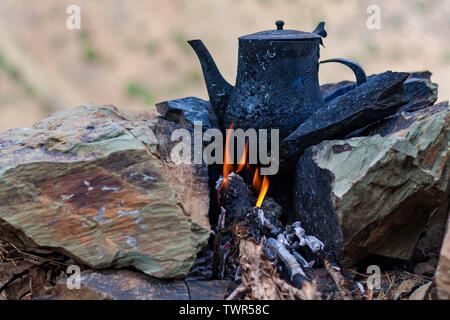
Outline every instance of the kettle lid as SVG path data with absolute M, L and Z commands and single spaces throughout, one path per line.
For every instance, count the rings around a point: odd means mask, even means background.
M 276 22 L 277 30 L 271 30 L 263 31 L 240 37 L 239 39 L 246 40 L 308 40 L 321 40 L 321 37 L 326 37 L 326 33 L 323 27 L 325 23 L 321 22 L 314 32 L 307 32 L 296 30 L 283 30 L 284 21 L 278 19 Z M 320 25 L 322 30 L 318 30 Z

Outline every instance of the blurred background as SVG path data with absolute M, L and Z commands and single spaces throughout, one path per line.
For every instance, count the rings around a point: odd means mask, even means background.
M 1 0 L 0 5 L 0 132 L 16 127 L 28 127 L 51 112 L 86 103 L 112 104 L 118 107 L 138 110 L 153 109 L 156 102 L 193 95 L 208 99 L 198 60 L 185 40 L 202 39 L 214 58 L 224 77 L 233 85 L 236 72 L 238 36 L 275 28 L 274 21 L 282 18 L 285 22 L 285 29 L 313 30 L 319 21 L 325 21 L 328 37 L 324 39 L 325 48 L 321 48 L 321 59 L 340 57 L 357 60 L 365 69 L 368 74 L 379 73 L 388 69 L 396 71 L 416 71 L 429 70 L 433 73 L 432 80 L 439 84 L 439 101 L 450 99 L 450 0 L 372 0 L 368 1 L 334 0 L 321 1 L 289 0 L 138 0 L 131 1 L 114 0 L 38 0 Z M 353 80 L 353 75 L 346 67 L 335 64 L 321 66 L 320 83 Z M 81 30 L 71 30 L 66 27 L 67 7 L 73 3 L 81 8 Z M 367 29 L 366 22 L 370 15 L 366 10 L 371 5 L 378 5 L 381 15 L 381 29 Z

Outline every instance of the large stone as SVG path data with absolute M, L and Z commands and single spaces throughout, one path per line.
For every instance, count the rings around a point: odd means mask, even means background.
M 208 217 L 209 197 L 207 165 L 177 164 L 171 161 L 170 153 L 176 141 L 171 142 L 171 133 L 179 126 L 148 113 L 120 113 L 114 106 L 85 105 L 73 109 L 56 113 L 37 123 L 31 129 L 14 129 L 0 135 L 0 238 L 30 251 L 59 251 L 92 268 L 120 267 L 131 266 L 156 277 L 184 277 L 194 262 L 197 253 L 207 241 L 210 231 Z
M 297 163 L 295 193 L 296 215 L 290 219 L 299 219 L 307 232 L 315 235 L 325 242 L 325 249 L 329 255 L 347 265 L 355 263 L 369 253 L 400 259 L 410 259 L 417 241 L 426 224 L 429 215 L 444 203 L 448 196 L 449 162 L 448 158 L 450 113 L 448 105 L 443 103 L 416 112 L 400 115 L 371 129 L 372 136 L 340 140 L 326 141 L 307 149 Z

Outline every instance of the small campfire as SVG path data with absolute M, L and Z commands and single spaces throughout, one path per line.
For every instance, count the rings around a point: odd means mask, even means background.
M 252 168 L 249 163 L 248 154 L 248 140 L 236 166 L 230 150 L 230 131 L 228 131 L 225 143 L 225 151 L 222 175 L 216 182 L 217 200 L 220 210 L 214 234 L 214 241 L 213 276 L 223 280 L 226 274 L 231 275 L 236 279 L 242 279 L 242 283 L 229 297 L 236 298 L 246 295 L 253 299 L 282 299 L 287 297 L 305 299 L 317 299 L 319 295 L 312 280 L 313 276 L 312 268 L 316 260 L 321 261 L 338 284 L 343 280 L 338 267 L 330 265 L 322 251 L 324 244 L 315 236 L 306 234 L 299 221 L 284 226 L 282 222 L 269 210 L 264 211 L 261 207 L 269 189 L 269 178 L 265 175 L 261 178 L 258 167 Z M 339 286 L 346 298 L 352 297 L 348 291 Z M 255 277 L 253 274 L 269 272 L 265 277 Z M 304 256 L 312 257 L 312 261 L 307 261 Z M 229 129 L 233 129 L 233 123 Z

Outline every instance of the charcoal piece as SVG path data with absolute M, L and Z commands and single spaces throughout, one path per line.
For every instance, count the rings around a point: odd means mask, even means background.
M 235 222 L 241 218 L 245 217 L 248 211 L 250 203 L 249 198 L 249 191 L 247 186 L 243 179 L 238 175 L 233 173 L 228 176 L 228 183 L 223 183 L 218 191 L 218 195 L 220 200 L 220 205 L 226 209 L 225 228 L 227 228 L 234 222 Z

